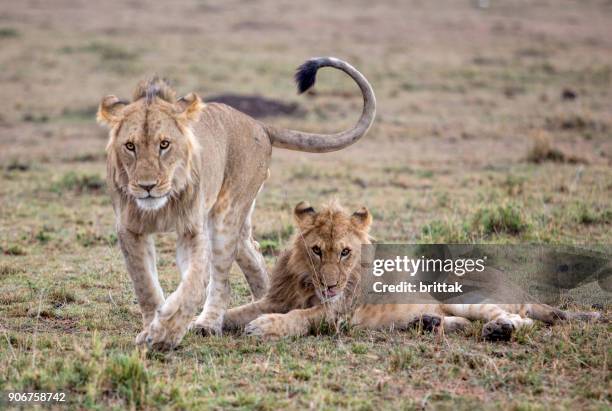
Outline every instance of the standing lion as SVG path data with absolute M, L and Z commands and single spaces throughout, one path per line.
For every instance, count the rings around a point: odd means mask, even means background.
M 355 142 L 367 132 L 375 117 L 375 96 L 366 78 L 348 63 L 333 57 L 308 59 L 298 70 L 296 76 L 299 92 L 304 92 L 314 84 L 317 70 L 322 67 L 334 67 L 347 73 L 359 86 L 363 95 L 364 105 L 361 117 L 352 129 L 331 135 L 313 134 L 268 126 L 226 105 L 213 103 L 205 105 L 194 92 L 177 100 L 175 93 L 165 82 L 156 78 L 139 84 L 130 103 L 111 95 L 102 99 L 97 115 L 98 121 L 110 127 L 107 149 L 107 180 L 114 208 L 119 242 L 142 312 L 144 329 L 136 338 L 137 343 L 160 349 L 168 349 L 178 346 L 197 310 L 204 304 L 203 310 L 192 325 L 204 333 L 220 334 L 230 291 L 228 275 L 232 263 L 236 260 L 247 280 L 255 298 L 261 298 L 267 289 L 268 277 L 263 258 L 252 238 L 251 219 L 256 196 L 269 172 L 268 167 L 273 146 L 307 152 L 329 152 L 342 149 Z M 176 260 L 182 277 L 179 287 L 165 299 L 157 277 L 153 233 L 173 230 L 177 232 Z

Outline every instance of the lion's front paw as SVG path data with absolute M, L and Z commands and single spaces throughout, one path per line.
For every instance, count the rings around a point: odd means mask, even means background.
M 251 336 L 257 336 L 265 338 L 278 338 L 287 334 L 287 330 L 284 323 L 284 314 L 263 314 L 245 326 L 245 334 Z
M 156 315 L 151 324 L 140 333 L 136 338 L 136 344 L 146 344 L 150 349 L 161 350 L 170 350 L 176 348 L 186 333 L 187 332 L 191 316 L 182 306 L 174 310 L 169 310 L 162 308 Z
M 150 349 L 164 351 L 171 350 L 177 347 L 187 331 L 187 327 L 171 321 L 161 321 L 160 319 L 156 318 L 145 332 L 146 332 L 145 342 Z
M 142 345 L 146 344 L 146 339 L 148 335 L 148 327 L 146 327 L 136 336 L 135 340 L 135 344 L 138 345 Z

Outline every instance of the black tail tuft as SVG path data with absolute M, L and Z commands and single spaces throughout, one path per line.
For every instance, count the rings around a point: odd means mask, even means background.
M 315 82 L 317 70 L 321 67 L 319 59 L 311 59 L 299 66 L 296 72 L 294 77 L 297 84 L 299 94 L 303 93 L 313 86 Z

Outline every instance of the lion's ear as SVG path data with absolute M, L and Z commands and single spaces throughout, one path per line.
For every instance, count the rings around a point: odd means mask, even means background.
M 189 122 L 195 122 L 199 120 L 204 104 L 201 99 L 197 94 L 192 92 L 181 98 L 176 103 L 177 107 L 177 111 L 179 118 L 183 119 Z
M 358 229 L 362 231 L 368 232 L 370 228 L 372 221 L 372 217 L 370 213 L 366 207 L 362 207 L 351 215 L 351 223 Z
M 301 227 L 303 227 L 310 224 L 314 221 L 314 217 L 316 213 L 315 209 L 306 201 L 302 201 L 295 206 L 294 213 L 294 217 L 297 224 Z
M 130 103 L 117 97 L 113 95 L 110 95 L 103 98 L 99 106 L 97 114 L 97 120 L 99 124 L 103 124 L 111 127 L 121 120 L 121 113 L 125 106 Z

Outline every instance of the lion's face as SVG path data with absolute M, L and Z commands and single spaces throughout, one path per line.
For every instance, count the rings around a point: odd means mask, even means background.
M 326 302 L 333 301 L 339 298 L 343 293 L 352 273 L 360 263 L 361 245 L 369 242 L 368 232 L 372 221 L 371 216 L 366 208 L 362 208 L 351 215 L 334 203 L 317 213 L 308 203 L 302 202 L 295 207 L 295 218 L 300 231 L 297 235 L 297 240 L 300 245 L 299 249 L 310 268 L 310 276 L 317 295 L 321 301 Z
M 180 193 L 186 187 L 188 175 L 184 172 L 188 169 L 188 162 L 191 154 L 187 136 L 179 128 L 173 117 L 160 107 L 154 105 L 147 110 L 137 110 L 126 116 L 110 147 L 127 177 L 126 192 L 135 199 L 139 207 L 145 210 L 155 210 L 164 206 L 171 195 Z
M 112 96 L 106 97 L 100 106 L 98 118 L 111 126 L 111 132 L 107 149 L 109 166 L 115 184 L 123 192 L 132 197 L 140 209 L 150 211 L 158 210 L 165 206 L 170 198 L 181 193 L 192 180 L 192 159 L 197 148 L 197 144 L 191 131 L 190 123 L 196 120 L 201 107 L 201 100 L 193 94 L 179 101 L 167 101 L 158 94 L 144 96 L 132 103 L 125 103 Z

